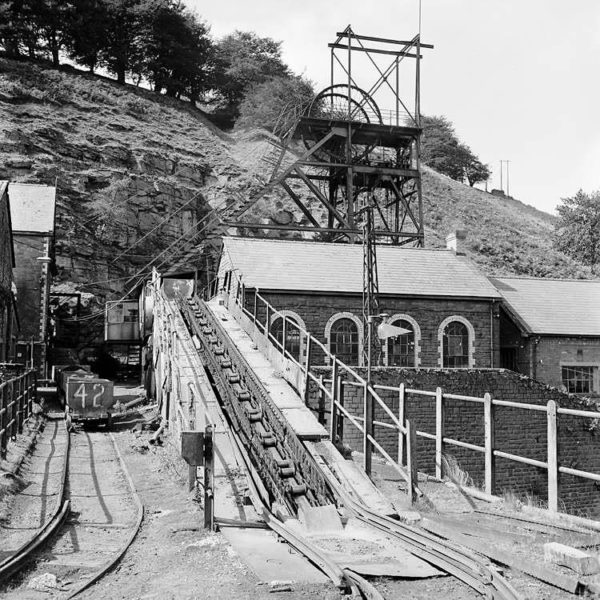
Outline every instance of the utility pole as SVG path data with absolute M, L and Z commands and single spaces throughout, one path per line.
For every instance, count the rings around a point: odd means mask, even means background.
M 509 166 L 510 160 L 500 160 L 500 187 L 504 192 L 503 185 L 503 165 L 506 165 L 506 180 L 507 184 L 506 195 L 508 196 L 510 195 L 509 184 Z
M 373 337 L 373 323 L 379 312 L 379 304 L 378 299 L 379 293 L 376 248 L 376 241 L 374 232 L 373 209 L 369 197 L 369 203 L 364 210 L 363 243 L 363 334 L 366 339 L 366 345 L 363 338 L 363 356 L 367 366 L 366 386 L 364 396 L 364 421 L 363 425 L 365 429 L 364 446 L 364 464 L 365 472 L 369 475 L 371 471 L 371 464 L 372 446 L 368 436 L 374 437 L 374 403 L 371 391 L 372 363 Z

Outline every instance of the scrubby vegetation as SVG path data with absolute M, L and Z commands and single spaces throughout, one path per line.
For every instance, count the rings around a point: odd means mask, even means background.
M 554 244 L 556 249 L 590 267 L 592 272 L 597 274 L 600 263 L 600 191 L 587 194 L 580 189 L 575 196 L 563 199 L 557 210 L 559 215 L 554 238 Z

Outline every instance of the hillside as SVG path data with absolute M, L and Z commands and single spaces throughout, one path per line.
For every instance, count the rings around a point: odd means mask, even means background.
M 155 265 L 163 267 L 177 259 L 202 236 L 193 237 L 196 224 L 204 218 L 210 208 L 236 204 L 259 186 L 253 174 L 267 146 L 263 133 L 227 135 L 215 128 L 198 109 L 138 88 L 120 86 L 114 82 L 72 70 L 55 71 L 35 64 L 0 59 L 0 179 L 57 185 L 57 285 L 61 291 L 84 290 L 100 303 L 108 297 L 117 297 L 132 285 L 132 276 L 159 254 Z M 424 173 L 424 204 L 427 246 L 441 246 L 447 233 L 458 226 L 468 230 L 468 254 L 488 273 L 571 277 L 586 276 L 589 271 L 549 247 L 554 218 L 514 200 L 502 199 L 469 188 L 427 169 Z M 278 213 L 286 207 L 285 194 L 272 193 L 250 212 L 256 217 L 278 222 Z
M 467 233 L 466 253 L 488 275 L 513 275 L 566 278 L 591 278 L 591 270 L 552 248 L 551 238 L 556 217 L 514 199 L 498 197 L 455 181 L 424 166 L 423 171 L 423 198 L 426 227 L 426 244 L 430 246 L 444 246 L 446 233 L 458 228 L 465 229 Z

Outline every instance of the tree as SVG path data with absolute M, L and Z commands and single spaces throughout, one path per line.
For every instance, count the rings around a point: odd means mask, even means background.
M 554 242 L 556 249 L 586 265 L 591 267 L 593 274 L 597 273 L 597 267 L 600 263 L 600 190 L 587 195 L 580 189 L 575 196 L 563 199 L 557 209 L 559 220 L 555 227 Z
M 482 163 L 467 146 L 460 144 L 459 147 L 459 159 L 461 163 L 464 178 L 472 188 L 477 183 L 484 182 L 488 180 L 491 174 L 489 166 Z
M 69 22 L 69 28 L 66 43 L 70 58 L 89 69 L 93 73 L 100 61 L 100 54 L 105 45 L 109 23 L 108 7 L 103 0 L 72 0 L 74 9 L 72 17 Z
M 451 122 L 444 116 L 422 116 L 422 124 L 423 130 L 421 142 L 421 158 L 425 164 L 439 172 L 459 181 L 467 181 L 471 186 L 488 179 L 491 173 L 489 167 L 481 162 L 471 149 L 460 141 Z
M 142 0 L 103 0 L 106 10 L 105 42 L 99 52 L 99 63 L 115 74 L 119 83 L 125 83 L 126 74 L 133 72 L 139 72 L 140 68 L 139 61 L 140 54 L 139 42 L 143 11 L 142 6 Z
M 38 0 L 0 0 L 0 44 L 4 49 L 8 56 L 16 58 L 22 56 L 24 52 L 31 58 L 35 58 L 36 52 L 39 48 L 39 35 L 37 14 L 39 6 Z
M 191 13 L 186 11 L 182 2 L 169 0 L 151 0 L 143 12 L 144 28 L 141 46 L 142 54 L 141 61 L 144 66 L 144 73 L 157 92 L 165 91 L 168 96 L 178 97 L 186 93 L 193 102 L 208 85 L 209 59 L 212 43 L 208 35 L 209 31 L 208 27 Z
M 276 77 L 285 77 L 291 75 L 288 68 L 281 60 L 281 42 L 277 42 L 270 38 L 262 38 L 251 32 L 236 31 L 222 39 L 216 44 L 214 57 L 215 65 L 213 87 L 223 104 L 223 108 L 234 120 L 239 114 L 239 107 L 245 94 L 251 87 Z
M 255 126 L 267 128 L 272 131 L 277 127 L 282 130 L 291 125 L 298 115 L 298 111 L 308 105 L 314 97 L 314 91 L 311 83 L 299 76 L 290 76 L 288 77 L 276 77 L 255 85 L 247 91 L 240 105 L 239 112 L 239 117 L 236 123 L 236 127 L 251 127 Z

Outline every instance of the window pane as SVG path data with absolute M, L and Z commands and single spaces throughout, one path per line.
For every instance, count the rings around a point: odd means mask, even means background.
M 570 366 L 566 367 L 562 367 L 562 377 L 563 383 L 569 393 L 590 393 L 594 391 L 594 372 L 597 367 L 589 366 Z
M 392 366 L 415 367 L 415 337 L 413 328 L 410 322 L 403 320 L 397 320 L 390 324 L 409 330 L 411 332 L 388 339 L 388 365 Z
M 350 365 L 356 365 L 359 361 L 359 337 L 358 328 L 354 320 L 343 318 L 334 322 L 331 331 L 330 343 L 331 351 L 339 360 Z
M 299 325 L 293 317 L 287 316 L 286 319 L 286 338 L 285 349 L 291 356 L 297 360 L 300 359 L 301 338 Z M 277 343 L 275 344 L 281 351 L 281 347 L 283 344 L 283 318 L 279 317 L 273 321 L 271 328 L 271 334 L 275 339 Z
M 465 368 L 469 366 L 469 337 L 466 325 L 458 321 L 452 321 L 445 327 L 443 338 L 443 366 L 449 368 Z

